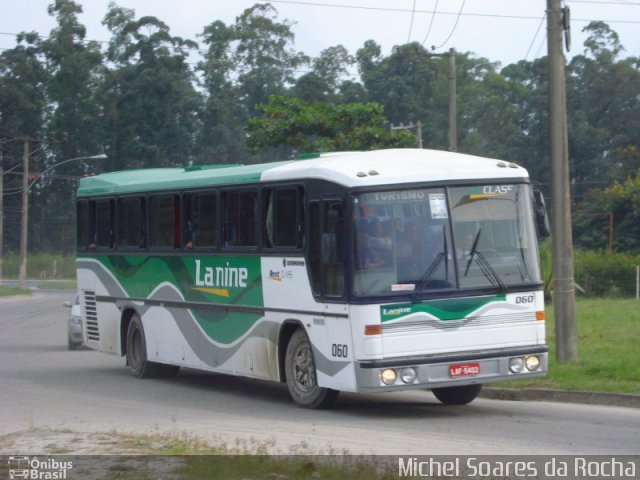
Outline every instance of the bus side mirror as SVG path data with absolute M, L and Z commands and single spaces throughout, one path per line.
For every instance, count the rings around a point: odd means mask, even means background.
M 542 240 L 548 238 L 551 234 L 550 226 L 547 212 L 546 205 L 542 192 L 538 190 L 534 190 L 534 214 L 539 238 Z

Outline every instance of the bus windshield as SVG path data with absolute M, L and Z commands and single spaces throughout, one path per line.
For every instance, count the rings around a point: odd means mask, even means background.
M 537 246 L 530 203 L 530 186 L 525 184 L 485 185 L 372 192 L 353 195 L 354 234 L 353 251 L 353 293 L 357 296 L 397 295 L 447 289 L 492 288 L 506 293 L 511 288 L 537 284 L 541 282 Z

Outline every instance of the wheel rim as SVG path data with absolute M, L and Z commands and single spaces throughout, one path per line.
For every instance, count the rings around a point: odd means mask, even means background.
M 131 346 L 131 365 L 135 368 L 139 365 L 141 356 L 141 337 L 139 329 L 135 328 L 132 333 Z
M 293 375 L 295 382 L 299 389 L 306 393 L 311 392 L 316 387 L 315 370 L 311 349 L 308 345 L 302 345 L 296 350 L 293 365 Z

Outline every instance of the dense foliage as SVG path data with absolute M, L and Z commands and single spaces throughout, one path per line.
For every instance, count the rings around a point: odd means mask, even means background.
M 637 269 L 640 264 L 640 254 L 632 255 L 612 252 L 577 250 L 575 256 L 575 279 L 579 293 L 589 296 L 616 297 L 632 297 L 636 296 L 637 280 Z
M 290 21 L 280 19 L 274 6 L 259 3 L 241 13 L 232 24 L 213 19 L 196 39 L 176 38 L 162 20 L 151 16 L 137 18 L 134 11 L 110 3 L 102 22 L 112 34 L 106 45 L 88 39 L 78 17 L 83 8 L 72 0 L 53 0 L 47 12 L 56 19 L 56 27 L 45 37 L 26 32 L 17 35 L 15 48 L 0 52 L 0 148 L 4 158 L 5 250 L 18 249 L 22 138 L 30 138 L 32 172 L 42 171 L 63 160 L 105 152 L 109 159 L 99 162 L 72 162 L 37 181 L 31 191 L 30 250 L 72 251 L 74 207 L 71 200 L 77 179 L 83 172 L 208 163 L 246 163 L 283 159 L 305 150 L 367 148 L 413 144 L 412 133 L 390 133 L 387 123 L 422 122 L 424 148 L 447 149 L 448 60 L 434 55 L 417 43 L 396 46 L 387 56 L 373 39 L 353 53 L 338 45 L 325 48 L 316 59 L 295 50 Z M 575 236 L 578 247 L 607 248 L 609 219 L 613 217 L 613 248 L 619 251 L 639 250 L 638 174 L 640 169 L 640 57 L 625 57 L 616 33 L 600 21 L 586 27 L 589 34 L 582 53 L 567 63 L 567 84 L 571 172 L 576 215 Z M 535 183 L 548 193 L 549 176 L 547 102 L 547 63 L 545 58 L 504 66 L 462 51 L 457 54 L 458 147 L 463 152 L 512 160 L 528 168 Z M 348 75 L 356 65 L 359 77 Z
M 268 104 L 259 105 L 258 108 L 262 115 L 249 119 L 246 128 L 248 135 L 247 144 L 254 151 L 264 150 L 274 146 L 284 145 L 303 151 L 346 151 L 415 146 L 416 140 L 414 136 L 402 130 L 391 131 L 383 114 L 382 106 L 376 103 L 347 103 L 335 104 L 323 102 L 308 103 L 296 98 L 272 96 Z

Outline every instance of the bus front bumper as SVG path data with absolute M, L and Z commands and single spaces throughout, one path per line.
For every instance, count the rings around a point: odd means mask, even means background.
M 388 359 L 360 361 L 356 362 L 357 392 L 377 392 L 398 390 L 438 388 L 544 376 L 548 367 L 548 349 L 545 345 L 475 352 L 462 352 L 450 354 L 406 357 Z

